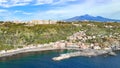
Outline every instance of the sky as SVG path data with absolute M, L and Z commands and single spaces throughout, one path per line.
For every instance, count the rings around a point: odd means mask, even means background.
M 116 19 L 120 19 L 120 0 L 0 0 L 0 20 L 43 20 L 41 19 L 46 20 L 52 19 L 53 20 L 58 20 L 67 19 L 75 16 L 79 16 L 87 14 L 94 16 L 102 16 L 107 18 Z

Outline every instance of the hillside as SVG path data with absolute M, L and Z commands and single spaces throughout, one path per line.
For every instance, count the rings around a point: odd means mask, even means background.
M 100 23 L 96 22 L 96 23 L 87 22 L 83 22 L 81 23 L 77 23 L 79 24 L 73 23 L 66 23 L 50 24 L 42 25 L 26 26 L 26 24 L 20 24 L 8 23 L 0 24 L 0 50 L 7 50 L 19 48 L 33 44 L 34 45 L 38 44 L 42 44 L 54 42 L 61 40 L 64 40 L 69 41 L 76 44 L 79 42 L 81 42 L 85 44 L 98 43 L 100 47 L 111 46 L 109 45 L 113 43 L 111 42 L 117 41 L 117 43 L 120 39 L 120 24 L 118 23 Z M 82 34 L 86 34 L 85 36 L 83 35 L 82 39 L 79 39 L 79 36 L 76 36 L 75 32 L 76 33 L 80 31 L 84 31 L 86 32 Z M 71 35 L 72 39 L 68 39 Z M 91 37 L 91 39 L 86 39 L 89 37 Z
M 65 21 L 92 21 L 105 22 L 120 22 L 120 20 L 111 19 L 102 17 L 100 16 L 96 16 L 96 17 L 86 14 L 87 15 L 73 17 L 73 18 L 66 19 Z

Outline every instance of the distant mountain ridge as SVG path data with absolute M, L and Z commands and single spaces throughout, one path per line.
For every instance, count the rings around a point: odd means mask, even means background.
M 93 16 L 86 14 L 87 15 L 73 17 L 73 18 L 66 19 L 65 21 L 92 21 L 105 22 L 120 22 L 120 20 L 112 19 L 106 18 L 99 16 L 95 16 L 97 17 Z

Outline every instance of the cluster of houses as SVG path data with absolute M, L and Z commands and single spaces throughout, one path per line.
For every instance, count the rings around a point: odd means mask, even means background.
M 69 42 L 73 43 L 72 42 L 74 43 L 75 42 L 78 47 L 79 45 L 79 48 L 84 49 L 90 49 L 88 48 L 97 49 L 102 49 L 99 45 L 98 43 L 85 44 L 85 41 L 89 39 L 89 40 L 94 39 L 97 37 L 95 36 L 88 36 L 84 33 L 87 31 L 80 31 L 76 33 L 69 37 L 68 36 Z
M 71 36 L 68 37 L 67 40 L 61 40 L 56 42 L 52 42 L 46 45 L 53 47 L 52 48 L 64 49 L 68 48 L 69 50 L 69 48 L 74 49 L 74 48 L 79 49 L 77 48 L 82 49 L 91 49 L 89 48 L 94 49 L 98 49 L 96 50 L 102 49 L 99 45 L 98 43 L 85 44 L 85 42 L 86 40 L 96 38 L 96 36 L 87 36 L 85 33 L 85 31 L 80 31 L 76 33 Z M 77 42 L 76 43 L 76 41 L 77 41 Z M 43 46 L 44 46 L 44 45 L 43 44 Z
M 56 24 L 57 22 L 57 20 L 37 20 L 25 21 L 13 20 L 15 21 L 4 21 L 4 23 L 8 22 L 17 23 L 15 24 L 24 23 L 31 25 L 42 24 Z

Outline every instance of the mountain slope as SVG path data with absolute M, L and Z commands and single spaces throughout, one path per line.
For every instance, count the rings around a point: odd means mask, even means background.
M 100 16 L 96 16 L 96 17 L 86 14 L 87 15 L 72 17 L 74 18 L 67 19 L 64 21 L 93 21 L 106 22 L 120 22 L 120 20 L 111 19 L 102 17 Z

